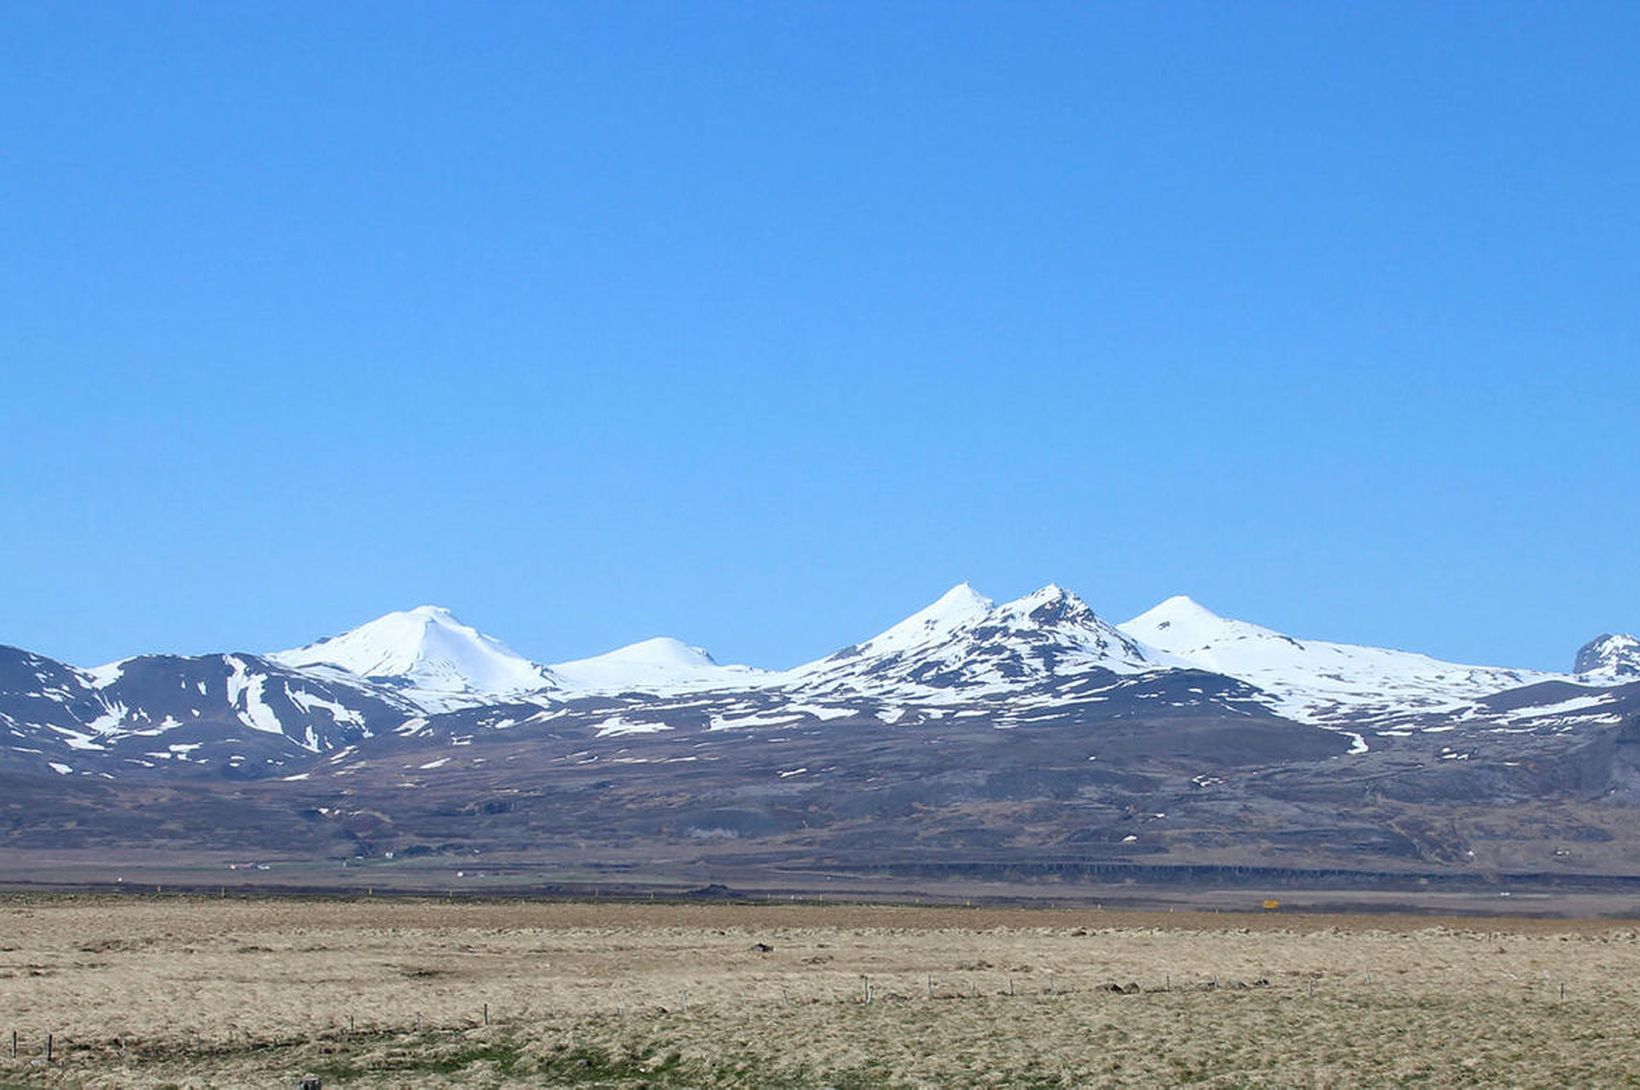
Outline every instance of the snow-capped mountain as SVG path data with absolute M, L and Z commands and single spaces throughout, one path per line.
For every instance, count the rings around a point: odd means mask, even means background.
M 460 622 L 448 609 L 425 605 L 410 610 L 390 613 L 349 631 L 297 649 L 273 653 L 267 658 L 293 668 L 329 667 L 374 683 L 393 687 L 429 711 L 479 704 L 495 698 L 538 692 L 553 685 L 552 674 L 509 649 L 498 640 Z
M 872 638 L 785 673 L 779 683 L 812 699 L 864 696 L 886 701 L 945 705 L 1017 695 L 1050 682 L 1100 673 L 1131 675 L 1180 665 L 1173 656 L 1144 647 L 1103 620 L 1079 596 L 1052 584 L 1016 600 L 996 605 L 964 583 L 953 588 L 935 602 Z
M 653 637 L 595 656 L 542 666 L 513 651 L 498 639 L 460 621 L 446 608 L 422 605 L 410 610 L 390 613 L 347 632 L 298 649 L 273 653 L 269 658 L 286 666 L 323 672 L 338 671 L 372 685 L 384 687 L 426 711 L 439 712 L 509 700 L 547 701 L 589 695 L 631 692 L 667 695 L 704 689 L 758 686 L 774 674 L 747 666 L 717 664 L 706 651 L 670 637 Z
M 1600 678 L 1640 678 L 1640 638 L 1626 634 L 1604 634 L 1582 647 L 1577 654 L 1574 669 L 1577 674 Z
M 608 693 L 641 692 L 668 694 L 707 689 L 749 688 L 761 686 L 774 674 L 748 666 L 718 664 L 707 651 L 668 637 L 655 637 L 596 656 L 552 664 L 546 669 L 560 693 Z
M 1292 637 L 1254 624 L 1221 617 L 1185 597 L 1172 598 L 1122 625 L 1111 625 L 1075 594 L 1054 584 L 999 605 L 964 583 L 877 635 L 812 662 L 781 671 L 719 664 L 700 648 L 661 636 L 591 657 L 541 666 L 435 606 L 387 614 L 347 633 L 273 655 L 140 656 L 86 671 L 17 649 L 0 648 L 0 752 L 86 774 L 109 775 L 134 767 L 211 767 L 234 774 L 298 767 L 321 754 L 366 752 L 407 739 L 467 739 L 525 724 L 548 724 L 610 738 L 696 729 L 789 728 L 838 723 L 911 726 L 949 719 L 999 727 L 1106 723 L 1133 719 L 1249 717 L 1321 726 L 1349 736 L 1354 754 L 1410 732 L 1558 732 L 1617 722 L 1640 697 L 1640 640 L 1605 635 L 1578 654 L 1578 675 L 1452 664 L 1414 653 Z
M 460 879 L 478 857 L 581 873 L 598 858 L 624 873 L 650 874 L 657 860 L 779 868 L 779 887 L 810 870 L 920 881 L 926 874 L 1014 882 L 1032 866 L 1058 884 L 1168 863 L 1170 881 L 1216 881 L 1243 865 L 1280 868 L 1283 884 L 1313 865 L 1322 877 L 1360 870 L 1347 889 L 1419 868 L 1492 882 L 1499 870 L 1639 874 L 1633 808 L 1640 805 L 1640 684 L 1631 637 L 1602 637 L 1579 654 L 1578 675 L 1451 664 L 1413 653 L 1298 638 L 1216 615 L 1186 598 L 1170 599 L 1119 627 L 1058 585 L 997 604 L 964 583 L 876 636 L 790 670 L 719 665 L 703 650 L 664 636 L 549 666 L 539 665 L 434 606 L 390 614 L 343 635 L 280 654 L 143 655 L 87 670 L 0 645 L 0 825 L 7 850 L 57 858 L 66 849 L 170 851 L 387 866 L 417 860 Z
M 1483 697 L 1555 679 L 1555 675 L 1535 671 L 1454 664 L 1415 653 L 1292 637 L 1251 623 L 1221 617 L 1186 596 L 1172 597 L 1118 627 L 1128 636 L 1204 669 L 1242 680 L 1269 694 L 1275 709 L 1288 718 L 1315 723 L 1408 718 L 1464 710 Z

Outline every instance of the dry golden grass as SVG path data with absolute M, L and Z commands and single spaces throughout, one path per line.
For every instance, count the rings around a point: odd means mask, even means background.
M 1640 932 L 1619 924 L 1053 911 L 702 905 L 478 904 L 66 898 L 6 901 L 0 943 L 0 1084 L 111 1087 L 293 1086 L 309 1070 L 333 1086 L 918 1086 L 1640 1086 Z M 38 1063 L 48 1033 L 55 1035 L 56 1063 Z M 11 1029 L 19 1031 L 20 1058 L 8 1058 Z

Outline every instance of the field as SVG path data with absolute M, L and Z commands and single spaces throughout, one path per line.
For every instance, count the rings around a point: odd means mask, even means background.
M 1467 1086 L 1640 1086 L 1640 931 L 1627 922 L 855 906 L 68 897 L 26 897 L 0 905 L 0 1085 L 88 1087 L 293 1087 L 310 1072 L 328 1087 L 532 1086 L 695 1087 Z

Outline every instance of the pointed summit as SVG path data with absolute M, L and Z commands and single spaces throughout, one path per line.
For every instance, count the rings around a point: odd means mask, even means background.
M 873 655 L 894 653 L 944 637 L 956 628 L 983 615 L 993 608 L 993 602 L 980 594 L 965 581 L 952 587 L 932 603 L 870 639 L 837 653 L 851 657 L 861 654 Z
M 1059 624 L 1067 622 L 1095 622 L 1103 624 L 1087 602 L 1074 593 L 1055 583 L 1051 583 L 1013 602 L 1004 604 L 1004 609 L 1021 612 L 1039 624 Z
M 994 604 L 992 600 L 983 596 L 967 581 L 962 581 L 949 589 L 937 599 L 914 617 L 930 614 L 949 616 L 959 615 L 968 616 L 989 610 Z
M 538 690 L 548 685 L 549 677 L 539 668 L 498 641 L 459 621 L 447 608 L 425 604 L 408 610 L 389 613 L 343 634 L 321 640 L 305 647 L 273 654 L 270 658 L 292 667 L 328 666 L 362 677 L 441 696 L 468 694 L 490 695 Z
M 981 634 L 988 640 L 1000 638 L 1037 646 L 1057 646 L 1062 654 L 1085 658 L 1089 664 L 1121 672 L 1142 671 L 1162 662 L 1131 637 L 1100 617 L 1086 601 L 1073 592 L 1055 583 L 1051 583 L 1023 597 L 997 606 L 986 623 L 987 631 Z
M 1067 590 L 1056 583 L 1050 583 L 1014 601 L 1023 603 L 1027 602 L 1045 604 L 1060 602 L 1068 600 L 1081 601 L 1074 593 Z

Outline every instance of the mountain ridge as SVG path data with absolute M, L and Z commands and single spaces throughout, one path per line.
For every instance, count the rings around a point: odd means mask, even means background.
M 264 852 L 318 866 L 396 866 L 399 859 L 447 860 L 459 876 L 479 857 L 530 867 L 749 867 L 756 874 L 877 872 L 885 867 L 914 885 L 930 874 L 1096 874 L 1141 863 L 1155 873 L 1220 874 L 1239 866 L 1460 873 L 1481 882 L 1489 867 L 1640 875 L 1633 809 L 1640 805 L 1640 679 L 1612 672 L 1549 674 L 1446 663 L 1411 653 L 1302 639 L 1225 617 L 1181 596 L 1117 625 L 1057 584 L 999 603 L 962 583 L 878 634 L 788 671 L 728 665 L 681 641 L 657 636 L 581 660 L 536 664 L 435 606 L 400 613 L 288 654 L 140 655 L 88 671 L 17 648 L 0 647 L 0 825 L 13 858 L 57 859 L 65 852 Z
M 1611 721 L 1618 713 L 1633 638 L 1605 636 L 1584 648 L 1578 665 L 1598 667 L 1566 675 L 1442 662 L 1420 654 L 1298 638 L 1217 614 L 1186 596 L 1174 596 L 1119 626 L 1102 619 L 1085 600 L 1055 583 L 999 604 L 962 582 L 884 631 L 826 656 L 782 671 L 718 663 L 705 651 L 669 637 L 654 637 L 588 658 L 538 665 L 437 605 L 395 612 L 303 647 L 266 655 L 138 656 L 87 670 L 14 649 L 10 684 L 0 677 L 0 726 L 11 740 L 4 753 L 73 757 L 118 752 L 123 765 L 96 774 L 113 775 L 164 760 L 171 767 L 214 759 L 244 767 L 257 759 L 278 768 L 387 735 L 411 736 L 440 719 L 471 711 L 478 723 L 547 720 L 596 706 L 618 731 L 669 726 L 673 720 L 752 728 L 848 720 L 903 726 L 955 717 L 1003 727 L 1122 714 L 1112 709 L 1132 698 L 1182 714 L 1266 714 L 1343 733 L 1353 754 L 1406 732 L 1564 730 Z M 273 738 L 295 747 L 284 756 L 262 753 Z M 241 741 L 264 737 L 244 753 Z M 512 706 L 519 716 L 488 711 Z

